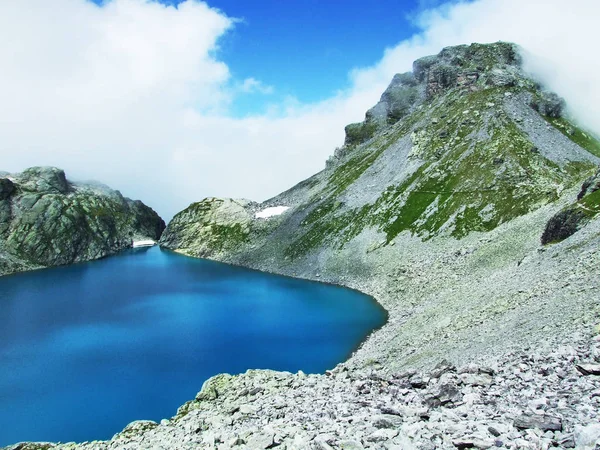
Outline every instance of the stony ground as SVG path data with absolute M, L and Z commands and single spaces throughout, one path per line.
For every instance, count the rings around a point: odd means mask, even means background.
M 132 423 L 111 441 L 57 446 L 56 449 L 269 449 L 446 449 L 481 448 L 533 449 L 566 448 L 592 449 L 600 447 L 600 336 L 574 336 L 573 345 L 552 344 L 553 350 L 545 353 L 531 349 L 507 355 L 486 365 L 473 363 L 457 368 L 445 360 L 428 372 L 406 371 L 401 373 L 375 368 L 351 371 L 343 364 L 324 375 L 310 375 L 268 371 L 251 371 L 239 376 L 220 375 L 209 380 L 195 399 L 180 408 L 176 417 L 158 423 L 141 421 Z M 23 449 L 40 447 L 13 447 Z

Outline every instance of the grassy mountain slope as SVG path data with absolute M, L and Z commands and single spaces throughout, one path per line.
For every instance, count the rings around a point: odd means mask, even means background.
M 293 208 L 278 227 L 277 239 L 285 241 L 282 254 L 294 260 L 324 246 L 340 248 L 368 228 L 381 233 L 381 245 L 389 245 L 399 233 L 408 232 L 426 240 L 439 235 L 449 235 L 459 239 L 472 231 L 486 231 L 558 199 L 563 190 L 578 183 L 591 172 L 599 160 L 594 154 L 600 144 L 564 118 L 562 100 L 543 91 L 522 73 L 518 53 L 512 44 L 499 43 L 448 48 L 435 57 L 427 57 L 415 62 L 413 73 L 396 76 L 378 104 L 368 112 L 364 122 L 347 127 L 346 143 L 329 162 L 326 170 L 265 204 L 284 204 Z M 217 253 L 229 238 L 235 240 L 224 257 L 261 245 L 261 239 L 270 240 L 258 220 L 255 226 L 245 221 L 238 234 L 214 226 L 211 239 Z M 198 253 L 188 235 L 185 245 L 178 245 L 177 237 L 186 233 L 171 233 L 183 216 L 178 215 L 165 235 L 164 243 L 193 255 L 212 256 L 209 248 Z M 204 211 L 214 199 L 193 205 L 182 214 L 199 222 L 205 220 Z
M 567 117 L 563 100 L 544 90 L 523 72 L 517 46 L 508 43 L 449 47 L 437 55 L 416 60 L 412 73 L 396 75 L 378 104 L 367 112 L 364 122 L 346 127 L 346 143 L 330 158 L 324 170 L 263 204 L 245 203 L 243 215 L 213 217 L 216 206 L 224 200 L 206 199 L 177 214 L 164 232 L 161 245 L 189 255 L 205 257 L 291 275 L 324 280 L 354 287 L 374 295 L 390 312 L 390 323 L 367 341 L 352 362 L 384 361 L 389 367 L 436 363 L 443 354 L 462 360 L 544 339 L 544 333 L 569 333 L 583 323 L 591 322 L 599 307 L 592 297 L 582 294 L 597 276 L 589 262 L 597 259 L 598 221 L 594 219 L 569 239 L 549 249 L 540 246 L 540 238 L 550 217 L 572 202 L 583 181 L 596 171 L 600 142 L 577 126 Z M 282 215 L 266 219 L 255 218 L 256 212 L 279 204 L 290 208 Z M 561 283 L 562 276 L 576 277 L 578 282 Z

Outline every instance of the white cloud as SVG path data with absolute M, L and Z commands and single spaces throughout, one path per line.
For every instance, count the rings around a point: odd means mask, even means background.
M 252 77 L 246 78 L 243 82 L 239 84 L 238 88 L 239 92 L 244 93 L 258 93 L 268 95 L 266 94 L 271 94 L 274 92 L 274 88 L 272 86 L 266 85 L 259 80 Z
M 261 200 L 322 169 L 325 160 L 343 140 L 343 125 L 363 118 L 365 110 L 375 103 L 395 73 L 409 70 L 414 59 L 437 52 L 444 46 L 470 42 L 517 41 L 529 52 L 528 65 L 570 103 L 580 119 L 591 128 L 600 131 L 600 106 L 599 59 L 595 57 L 595 46 L 600 36 L 594 18 L 600 17 L 600 4 L 593 0 L 573 0 L 567 5 L 558 0 L 482 0 L 443 6 L 418 16 L 422 33 L 385 51 L 377 65 L 350 72 L 351 88 L 321 102 L 304 105 L 293 99 L 271 107 L 267 114 L 239 119 L 227 115 L 233 96 L 251 92 L 268 94 L 273 90 L 252 77 L 240 82 L 231 79 L 227 65 L 218 58 L 218 40 L 236 21 L 199 1 L 189 0 L 174 8 L 143 0 L 114 0 L 100 8 L 84 0 L 22 0 L 0 3 L 0 162 L 0 170 L 18 171 L 30 165 L 49 164 L 63 167 L 71 177 L 98 179 L 122 190 L 126 195 L 144 200 L 168 217 L 191 202 L 210 195 L 245 197 Z

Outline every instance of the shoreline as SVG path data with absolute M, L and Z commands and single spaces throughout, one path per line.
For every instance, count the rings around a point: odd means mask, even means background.
M 301 280 L 307 282 L 323 284 L 333 286 L 338 288 L 347 289 L 356 292 L 369 298 L 376 308 L 383 312 L 385 316 L 385 322 L 380 326 L 375 328 L 357 344 L 355 348 L 340 362 L 334 367 L 326 370 L 332 370 L 336 367 L 349 361 L 373 335 L 388 325 L 391 313 L 376 297 L 358 288 L 343 284 L 339 282 L 321 280 L 317 277 L 311 278 L 291 275 L 284 272 L 280 272 L 247 266 L 233 262 L 224 261 L 205 257 L 196 257 L 158 245 L 161 251 L 167 251 L 185 257 L 225 264 L 230 266 L 247 270 L 254 271 L 273 276 Z M 264 370 L 262 369 L 248 369 L 251 370 Z M 263 369 L 267 371 L 272 369 Z

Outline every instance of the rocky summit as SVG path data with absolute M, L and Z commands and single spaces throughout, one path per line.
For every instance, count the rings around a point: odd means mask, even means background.
M 64 171 L 53 167 L 32 167 L 18 174 L 0 174 L 0 275 L 30 269 L 67 264 L 100 258 L 132 246 L 132 240 L 152 239 L 158 241 L 165 226 L 164 221 L 150 208 L 139 201 L 134 201 L 124 197 L 118 192 L 98 183 L 74 183 L 67 180 Z
M 262 270 L 349 286 L 370 294 L 390 312 L 387 324 L 373 333 L 347 361 L 321 376 L 255 370 L 237 376 L 221 375 L 208 380 L 196 398 L 182 406 L 173 418 L 160 422 L 133 422 L 110 441 L 78 444 L 22 444 L 14 449 L 52 448 L 123 449 L 161 448 L 252 449 L 439 449 L 494 448 L 527 449 L 570 448 L 593 449 L 600 445 L 600 347 L 600 229 L 597 168 L 600 163 L 600 141 L 571 120 L 563 101 L 525 73 L 517 45 L 504 43 L 451 47 L 415 62 L 411 73 L 398 74 L 362 123 L 347 125 L 345 142 L 329 159 L 324 170 L 266 202 L 210 198 L 191 205 L 174 217 L 161 238 L 160 245 L 191 256 L 206 257 Z

